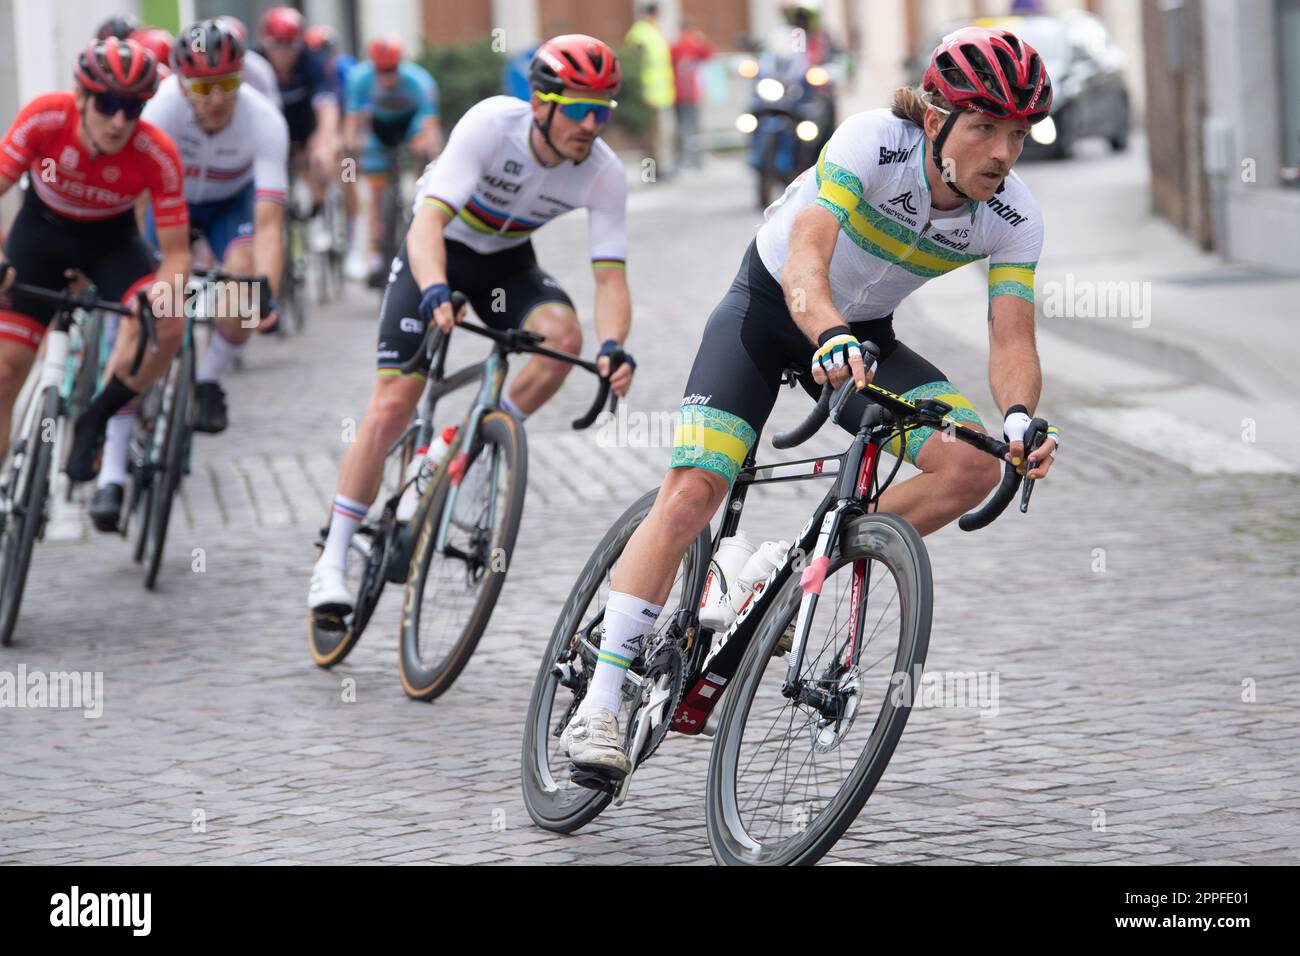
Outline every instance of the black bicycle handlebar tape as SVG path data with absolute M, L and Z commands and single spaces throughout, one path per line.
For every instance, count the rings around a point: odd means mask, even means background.
M 791 430 L 776 434 L 771 441 L 776 449 L 787 449 L 795 447 L 808 440 L 825 422 L 829 415 L 832 392 L 830 384 L 826 382 L 817 403 L 805 420 Z M 847 386 L 852 387 L 854 382 L 850 378 L 841 388 Z
M 969 532 L 981 529 L 996 520 L 1013 500 L 1022 480 L 1015 467 L 1010 462 L 1006 462 L 1002 479 L 993 496 L 977 510 L 964 515 L 959 519 L 958 524 L 961 530 Z
M 431 319 L 422 342 L 414 354 L 398 369 L 402 375 L 411 374 L 431 366 L 433 358 L 437 353 L 442 344 L 441 337 L 443 333 L 437 324 Z M 458 313 L 464 309 L 468 303 L 467 296 L 460 291 L 451 292 L 450 301 L 454 312 Z
M 135 376 L 138 372 L 143 361 L 146 347 L 150 346 L 150 351 L 157 351 L 158 344 L 153 312 L 146 292 L 142 289 L 137 295 L 138 308 L 136 314 L 143 334 L 138 335 L 135 354 L 129 372 L 129 376 Z
M 60 307 L 105 311 L 123 315 L 131 315 L 132 308 L 119 302 L 100 300 L 64 291 L 57 291 L 38 286 L 34 286 L 15 282 L 8 290 L 11 294 L 17 292 Z
M 607 353 L 609 360 L 609 370 L 607 376 L 598 376 L 598 390 L 596 398 L 586 414 L 579 418 L 572 421 L 572 427 L 576 430 L 586 429 L 592 424 L 601 411 L 609 395 L 610 389 L 610 380 L 619 367 L 624 363 L 626 354 L 623 349 L 617 348 Z M 612 413 L 617 399 L 616 395 L 610 405 Z

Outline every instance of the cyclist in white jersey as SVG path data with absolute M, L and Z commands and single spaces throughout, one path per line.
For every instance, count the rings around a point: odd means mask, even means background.
M 597 134 L 611 113 L 621 76 L 617 58 L 607 44 L 586 35 L 565 35 L 541 44 L 530 66 L 531 102 L 498 95 L 473 106 L 457 123 L 442 154 L 422 177 L 409 233 L 391 268 L 380 316 L 377 381 L 357 436 L 344 455 L 325 549 L 313 572 L 308 607 L 341 616 L 352 610 L 344 573 L 348 544 L 379 490 L 385 454 L 407 423 L 423 389 L 423 375 L 400 375 L 400 366 L 416 353 L 430 321 L 449 331 L 458 320 L 449 304 L 451 291 L 464 292 L 481 321 L 497 328 L 525 328 L 543 335 L 549 348 L 578 355 L 583 340 L 573 303 L 558 283 L 538 265 L 530 239 L 532 232 L 554 218 L 579 207 L 587 209 L 590 253 L 596 286 L 594 320 L 600 342 L 596 364 L 608 375 L 608 354 L 625 342 L 632 317 L 625 267 L 627 248 L 625 224 L 626 182 L 620 161 Z M 502 404 L 521 420 L 545 403 L 561 386 L 571 365 L 534 355 L 523 367 Z M 636 363 L 630 357 L 609 379 L 615 395 L 627 395 Z
M 271 102 L 277 110 L 282 109 L 281 95 L 273 66 L 265 57 L 248 46 L 247 29 L 242 20 L 230 15 L 224 15 L 216 18 L 230 28 L 239 38 L 245 48 L 243 74 L 244 81 Z
M 892 312 L 905 296 L 929 280 L 979 258 L 989 258 L 990 381 L 1017 468 L 1038 479 L 1048 472 L 1057 432 L 1025 461 L 1023 437 L 1040 394 L 1041 375 L 1034 344 L 1033 275 L 1043 240 L 1042 216 L 1024 184 L 1011 171 L 1031 125 L 1049 114 L 1052 88 L 1039 54 L 1008 32 L 966 27 L 944 38 L 931 59 L 922 90 L 898 90 L 892 110 L 862 113 L 843 122 L 824 148 L 816 166 L 799 177 L 769 212 L 729 291 L 710 318 L 685 390 L 670 467 L 652 511 L 631 537 L 615 570 L 605 611 L 599 658 L 584 699 L 560 738 L 574 764 L 618 780 L 630 769 L 619 739 L 617 715 L 624 676 L 659 614 L 684 551 L 715 513 L 769 417 L 784 369 L 800 366 L 810 395 L 852 377 L 863 388 L 868 380 L 909 400 L 937 397 L 953 408 L 947 418 L 983 430 L 971 404 L 942 372 L 894 337 Z M 900 514 L 923 534 L 933 532 L 983 501 L 1000 476 L 996 461 L 962 443 L 937 440 L 932 429 L 917 429 L 887 450 L 912 460 L 922 474 L 887 488 L 878 510 Z M 842 420 L 859 422 L 867 400 L 854 395 Z M 880 353 L 875 362 L 863 343 L 870 341 Z
M 144 117 L 170 137 L 179 150 L 184 170 L 184 191 L 192 233 L 204 236 L 223 272 L 269 277 L 256 289 L 246 290 L 245 301 L 218 296 L 216 304 L 221 310 L 196 373 L 198 406 L 195 430 L 216 433 L 225 429 L 228 418 L 220 380 L 262 319 L 274 319 L 274 303 L 283 264 L 283 214 L 286 197 L 288 134 L 284 116 L 262 96 L 241 82 L 244 48 L 236 33 L 224 22 L 206 19 L 181 32 L 173 48 L 172 61 L 176 69 L 146 106 Z M 133 406 L 109 421 L 103 460 L 89 514 L 99 530 L 114 530 L 122 505 L 129 439 L 134 422 Z M 257 307 L 252 315 L 237 314 L 246 305 Z M 147 232 L 152 233 L 152 213 Z

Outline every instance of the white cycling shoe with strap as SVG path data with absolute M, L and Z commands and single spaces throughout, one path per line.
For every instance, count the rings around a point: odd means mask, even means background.
M 619 779 L 625 777 L 631 769 L 631 762 L 621 747 L 617 717 L 609 709 L 600 709 L 590 714 L 575 716 L 565 728 L 561 735 L 561 746 L 576 767 L 583 770 L 596 770 Z

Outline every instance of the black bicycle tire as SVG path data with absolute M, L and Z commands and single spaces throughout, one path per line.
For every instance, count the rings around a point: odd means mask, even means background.
M 0 645 L 10 646 L 20 610 L 35 541 L 41 525 L 48 488 L 49 472 L 52 465 L 53 448 L 51 442 L 37 440 L 34 452 L 24 463 L 27 500 L 24 504 L 22 524 L 14 538 L 15 551 L 0 564 L 4 571 L 4 580 L 0 582 Z M 61 399 L 57 387 L 48 385 L 42 398 L 41 415 L 37 423 L 40 431 L 45 420 L 57 421 L 60 413 Z M 11 541 L 7 528 L 4 540 Z
M 479 435 L 484 444 L 483 455 L 489 442 L 503 449 L 508 459 L 510 487 L 507 492 L 504 512 L 496 518 L 502 530 L 494 545 L 503 549 L 507 557 L 506 568 L 499 572 L 491 569 L 484 577 L 479 596 L 460 636 L 441 661 L 430 668 L 422 668 L 417 664 L 421 601 L 431 560 L 434 537 L 450 485 L 447 468 L 440 467 L 424 525 L 419 529 L 409 568 L 401 622 L 399 649 L 399 675 L 404 691 L 413 699 L 430 702 L 445 693 L 454 683 L 474 652 L 490 619 L 514 556 L 514 548 L 522 516 L 527 483 L 527 443 L 521 423 L 508 413 L 495 410 L 483 416 L 479 423 Z
M 737 847 L 745 843 L 734 839 L 726 820 L 731 807 L 723 807 L 724 789 L 730 784 L 734 798 L 734 774 L 728 773 L 743 735 L 743 724 L 754 689 L 761 680 L 762 668 L 786 625 L 782 611 L 797 605 L 801 590 L 800 578 L 792 576 L 777 596 L 755 634 L 728 689 L 710 757 L 706 795 L 706 828 L 715 860 L 722 865 L 811 865 L 825 855 L 857 818 L 887 766 L 903 732 L 912 707 L 889 694 L 881 707 L 883 718 L 876 723 L 881 737 L 870 753 L 859 758 L 844 785 L 830 801 L 825 822 L 807 828 L 807 837 L 771 860 L 750 860 Z M 918 532 L 900 516 L 875 512 L 849 521 L 832 555 L 831 568 L 842 567 L 861 558 L 880 560 L 878 556 L 889 544 L 879 544 L 892 532 L 906 560 L 899 564 L 910 580 L 898 583 L 909 592 L 900 603 L 912 620 L 896 655 L 894 673 L 915 674 L 916 667 L 925 665 L 933 606 L 933 582 L 928 554 Z
M 612 802 L 612 795 L 603 791 L 575 789 L 569 792 L 578 799 L 564 812 L 554 812 L 546 805 L 550 801 L 536 765 L 537 749 L 550 739 L 552 714 L 548 707 L 546 723 L 541 723 L 541 709 L 546 696 L 553 700 L 552 669 L 563 644 L 569 640 L 579 624 L 578 615 L 586 614 L 608 570 L 618 560 L 635 530 L 650 512 L 661 489 L 655 488 L 640 496 L 613 522 L 593 551 L 571 588 L 548 641 L 530 697 L 524 728 L 521 762 L 521 788 L 525 805 L 530 817 L 539 827 L 553 832 L 573 833 L 593 820 Z M 705 563 L 712 546 L 707 526 L 697 536 L 691 547 L 699 550 Z M 687 584 L 688 590 L 697 585 Z
M 166 445 L 161 473 L 154 472 L 149 537 L 144 585 L 147 590 L 155 589 L 166 541 L 172 507 L 181 483 L 184 451 L 190 428 L 189 416 L 190 400 L 194 389 L 195 359 L 192 347 L 186 346 L 180 354 L 172 405 L 168 414 Z

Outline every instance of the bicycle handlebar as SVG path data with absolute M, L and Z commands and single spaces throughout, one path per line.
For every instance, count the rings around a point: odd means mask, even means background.
M 625 353 L 621 348 L 613 350 L 608 356 L 610 360 L 609 377 L 600 375 L 597 364 L 566 353 L 556 351 L 542 346 L 543 337 L 536 333 L 520 329 L 498 330 L 483 326 L 462 322 L 455 326 L 491 340 L 508 351 L 532 353 L 568 363 L 596 375 L 599 381 L 596 400 L 584 415 L 571 421 L 574 429 L 585 429 L 593 423 L 608 398 L 611 412 L 617 408 L 617 396 L 610 396 L 609 378 L 625 360 Z M 400 368 L 401 374 L 412 374 L 431 367 L 439 351 L 444 348 L 447 336 L 436 323 L 431 321 L 419 348 Z M 460 313 L 468 303 L 467 297 L 458 291 L 451 294 L 451 303 L 455 312 Z
M 955 422 L 948 422 L 924 402 L 912 403 L 881 389 L 869 385 L 862 393 L 871 404 L 857 428 L 878 424 L 881 410 L 897 419 L 911 420 L 915 426 L 942 429 L 962 441 L 1000 460 L 1009 452 L 1010 444 Z M 850 378 L 833 390 L 828 382 L 824 384 L 818 402 L 803 421 L 790 430 L 774 435 L 772 443 L 778 449 L 792 448 L 808 440 L 830 418 L 837 422 L 845 403 L 856 390 L 855 382 Z M 1005 511 L 1023 484 L 1024 488 L 1020 510 L 1026 513 L 1034 480 L 1026 480 L 1010 462 L 1005 462 L 1002 478 L 994 493 L 980 508 L 961 517 L 957 523 L 963 531 L 974 531 L 989 525 Z M 1024 440 L 1026 455 L 1037 448 L 1047 436 L 1047 421 L 1035 417 L 1026 433 Z

